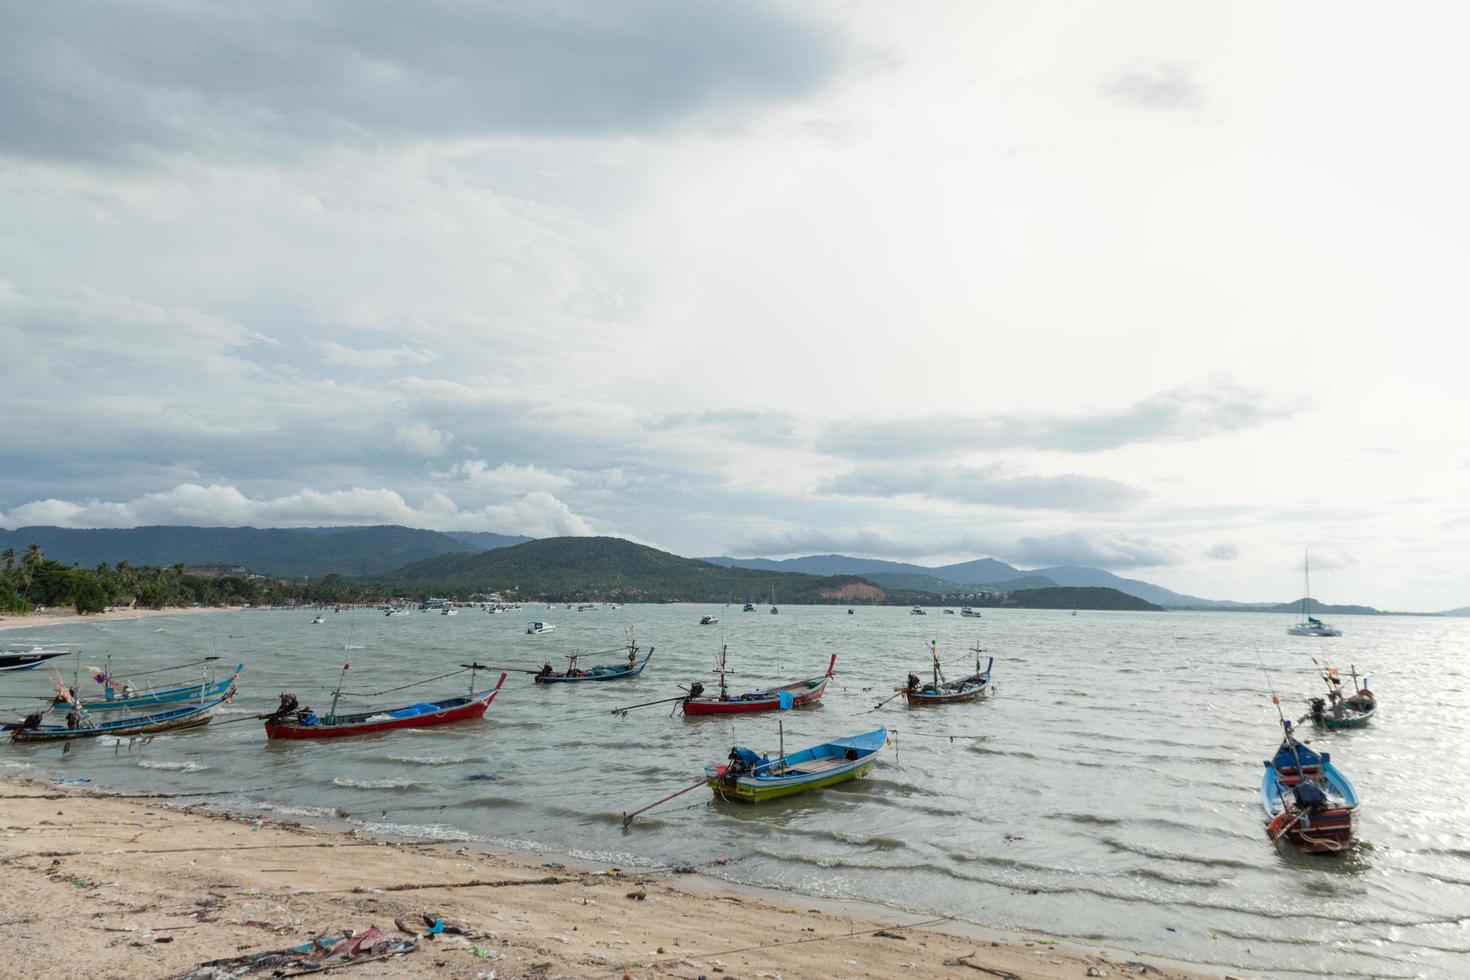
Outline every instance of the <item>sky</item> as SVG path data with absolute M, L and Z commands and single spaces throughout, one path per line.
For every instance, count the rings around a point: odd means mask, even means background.
M 615 534 L 687 555 L 783 556 L 838 552 L 935 564 L 990 555 L 1023 567 L 1089 564 L 1204 597 L 1279 601 L 1300 597 L 1302 552 L 1311 548 L 1315 596 L 1426 611 L 1470 604 L 1470 403 L 1465 396 L 1470 130 L 1459 124 L 1470 68 L 1459 49 L 1470 15 L 1450 4 L 1394 10 L 1364 3 L 993 3 L 384 0 L 246 4 L 209 0 L 0 0 L 0 5 L 0 526 L 400 524 L 533 535 Z

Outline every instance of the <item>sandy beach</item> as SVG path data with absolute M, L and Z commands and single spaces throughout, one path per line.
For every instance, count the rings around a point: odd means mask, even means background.
M 46 611 L 24 615 L 0 615 L 0 631 L 25 628 L 78 624 L 233 611 L 238 611 L 241 607 L 188 606 L 159 609 L 110 609 L 105 612 L 81 615 L 70 609 L 50 609 Z
M 10 777 L 0 781 L 0 864 L 6 868 L 0 911 L 9 947 L 0 975 L 29 976 L 27 949 L 45 958 L 47 977 L 169 977 L 210 960 L 304 943 L 317 936 L 376 926 L 395 936 L 441 918 L 451 929 L 405 955 L 350 967 L 357 977 L 611 977 L 756 978 L 925 976 L 1045 978 L 1140 975 L 1163 979 L 1225 975 L 1122 952 L 1093 949 L 1040 936 L 992 933 L 941 918 L 732 887 L 686 868 L 646 874 L 472 847 L 383 841 L 311 826 L 236 818 L 155 798 L 106 797 L 78 789 Z

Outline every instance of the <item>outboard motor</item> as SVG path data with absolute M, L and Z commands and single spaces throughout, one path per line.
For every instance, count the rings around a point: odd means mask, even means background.
M 280 702 L 276 710 L 271 717 L 274 718 L 284 718 L 296 712 L 299 706 L 298 699 L 292 694 L 284 693 L 280 695 Z
M 704 688 L 701 682 L 696 681 L 691 683 L 688 692 L 688 699 L 697 699 L 703 694 Z
M 907 691 L 918 691 L 921 682 L 917 675 L 910 673 L 907 678 Z
M 1316 782 L 1305 780 L 1293 787 L 1293 796 L 1297 808 L 1312 813 L 1318 812 L 1326 808 L 1328 803 L 1325 792 Z
M 1310 708 L 1313 721 L 1317 724 L 1322 724 L 1325 719 L 1325 700 L 1320 697 L 1315 697 L 1310 700 Z

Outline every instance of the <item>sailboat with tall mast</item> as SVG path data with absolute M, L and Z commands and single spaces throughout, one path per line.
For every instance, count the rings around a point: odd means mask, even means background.
M 1294 636 L 1317 637 L 1342 637 L 1342 631 L 1309 614 L 1310 596 L 1309 555 L 1304 551 L 1304 596 L 1302 600 L 1301 620 L 1287 628 L 1288 634 Z

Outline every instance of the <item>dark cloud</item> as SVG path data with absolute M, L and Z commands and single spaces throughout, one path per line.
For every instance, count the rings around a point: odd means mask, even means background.
M 1019 537 L 1012 546 L 1003 549 L 1003 554 L 1010 561 L 1021 566 L 1040 567 L 1059 565 L 1079 565 L 1109 569 L 1152 567 L 1174 564 L 1176 559 L 1167 547 L 1147 536 L 1081 531 L 1070 531 L 1054 534 Z
M 1021 509 L 1050 509 L 1076 511 L 1113 511 L 1137 504 L 1148 496 L 1147 491 L 1118 481 L 1074 474 L 1051 476 L 1005 476 L 999 467 L 931 466 L 862 466 L 821 485 L 822 492 L 852 496 L 890 497 L 913 494 L 939 500 Z
M 140 150 L 260 151 L 285 143 L 354 142 L 509 133 L 598 134 L 645 131 L 705 106 L 784 98 L 811 90 L 831 72 L 837 56 L 831 41 L 812 23 L 768 4 L 680 0 L 517 2 L 510 0 L 318 0 L 304 3 L 162 2 L 113 3 L 106 0 L 0 1 L 0 153 L 43 158 L 110 158 Z
M 1202 93 L 1189 66 L 1177 63 L 1162 63 L 1153 65 L 1133 67 L 1120 72 L 1107 81 L 1102 88 L 1103 93 L 1111 99 L 1131 106 L 1148 109 L 1170 111 L 1192 110 L 1200 107 L 1203 101 Z
M 898 559 L 918 557 L 933 552 L 928 545 L 912 541 L 900 542 L 883 533 L 865 529 L 842 529 L 785 528 L 749 535 L 728 547 L 728 553 L 738 556 L 781 557 L 798 555 L 838 553 Z
M 1299 409 L 1273 404 L 1259 392 L 1231 385 L 1217 384 L 1178 388 L 1152 395 L 1119 410 L 1073 415 L 1016 414 L 977 417 L 945 416 L 876 420 L 851 420 L 831 427 L 819 441 L 819 450 L 853 458 L 911 457 L 973 450 L 1034 449 L 1079 452 L 1103 451 L 1135 443 L 1191 441 L 1259 426 L 1295 413 Z

